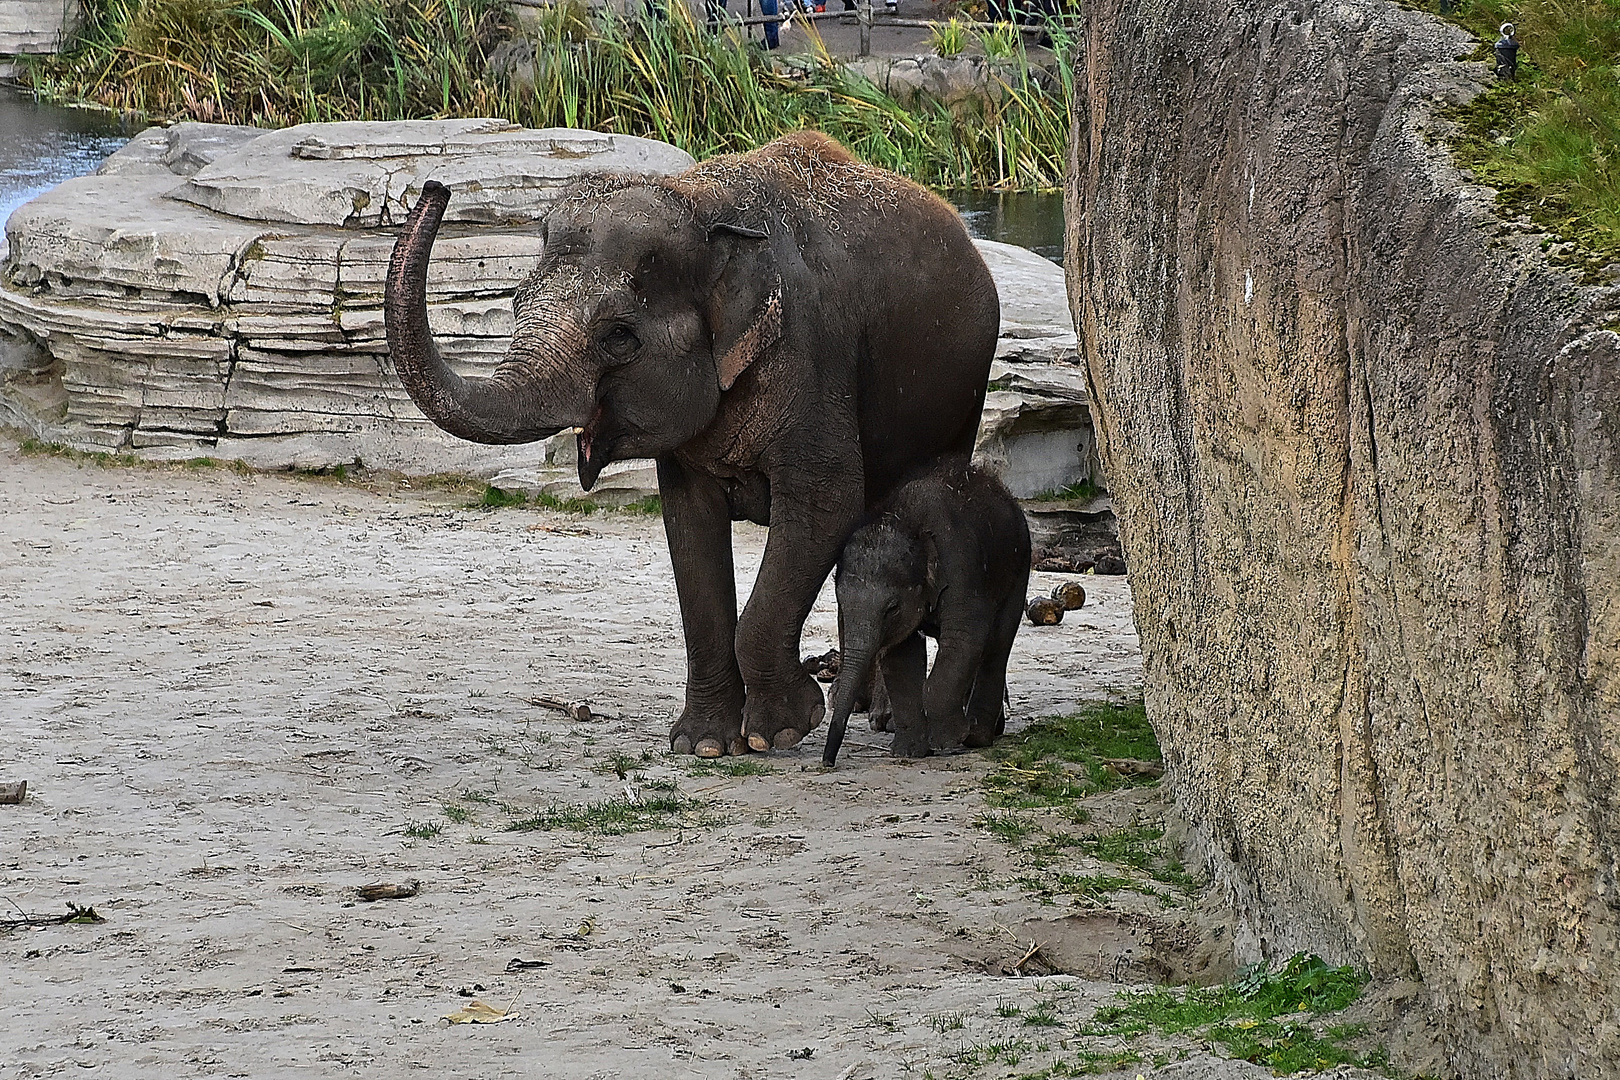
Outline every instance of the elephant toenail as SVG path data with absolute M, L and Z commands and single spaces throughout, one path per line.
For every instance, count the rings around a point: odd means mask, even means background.
M 785 749 L 797 745 L 805 736 L 793 728 L 784 728 L 778 732 L 774 739 L 774 746 L 779 749 Z
M 766 752 L 772 747 L 762 734 L 752 733 L 747 736 L 748 745 L 754 750 L 760 752 Z
M 743 756 L 750 752 L 749 744 L 743 737 L 739 736 L 730 741 L 730 752 L 731 756 Z
M 703 758 L 715 758 L 723 755 L 724 749 L 718 740 L 711 738 L 703 738 L 698 741 L 695 750 L 696 756 Z
M 673 738 L 671 746 L 672 753 L 679 755 L 686 755 L 692 753 L 692 744 L 690 738 L 683 734 Z

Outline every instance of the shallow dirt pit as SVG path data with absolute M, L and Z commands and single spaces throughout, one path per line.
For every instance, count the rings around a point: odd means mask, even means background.
M 820 769 L 821 730 L 797 749 L 715 767 L 665 753 L 685 668 L 661 523 L 644 515 L 462 510 L 431 494 L 377 492 L 320 480 L 177 469 L 105 468 L 18 453 L 4 442 L 0 459 L 0 782 L 28 780 L 26 802 L 0 808 L 0 894 L 13 914 L 91 904 L 106 922 L 0 932 L 0 1072 L 14 1076 L 403 1075 L 416 1068 L 451 1077 L 840 1077 L 1024 1075 L 1052 1064 L 1064 1032 L 1025 1028 L 1002 1004 L 1057 999 L 1067 1024 L 1118 990 L 1111 982 L 989 975 L 981 964 L 998 940 L 1021 943 L 1030 920 L 1061 917 L 1012 882 L 1010 851 L 972 824 L 983 808 L 978 753 L 904 764 L 883 753 L 888 737 L 855 729 L 836 772 Z M 1136 690 L 1140 675 L 1125 578 L 1093 578 L 1087 605 L 1055 628 L 1023 628 L 1009 681 L 1016 722 Z M 653 827 L 616 836 L 564 828 L 509 831 L 509 824 L 626 796 L 627 786 Z M 745 593 L 762 549 L 763 529 L 737 527 L 738 576 Z M 476 1000 L 514 1015 L 502 1024 L 449 1026 L 442 1018 Z M 613 718 L 579 724 L 529 698 L 586 699 Z M 805 656 L 834 644 L 829 589 L 805 633 Z M 1264 1075 L 1247 1065 L 1194 1060 L 1164 1075 Z M 359 885 L 415 881 L 416 896 L 365 903 Z

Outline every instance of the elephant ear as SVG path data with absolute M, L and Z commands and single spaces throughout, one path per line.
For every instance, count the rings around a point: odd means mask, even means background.
M 720 390 L 728 391 L 745 369 L 782 338 L 782 282 L 766 232 L 731 224 L 717 224 L 710 229 L 709 243 L 714 250 L 719 271 L 709 298 L 706 312 Z

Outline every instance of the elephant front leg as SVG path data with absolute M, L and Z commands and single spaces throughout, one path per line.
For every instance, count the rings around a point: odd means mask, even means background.
M 927 671 L 926 645 L 921 632 L 915 632 L 886 652 L 882 659 L 883 678 L 892 707 L 890 727 L 894 734 L 890 753 L 896 757 L 917 758 L 929 756 L 932 752 L 924 706 L 925 678 Z
M 848 503 L 827 499 L 824 490 L 819 505 L 802 496 L 795 498 L 794 486 L 773 479 L 771 525 L 761 567 L 738 626 L 735 651 L 747 690 L 744 708 L 744 728 L 749 746 L 758 751 L 795 746 L 823 719 L 827 707 L 821 686 L 804 670 L 799 655 L 802 627 L 860 512 L 859 489 Z
M 667 454 L 657 460 L 661 502 L 685 637 L 688 671 L 684 711 L 670 730 L 671 752 L 708 757 L 748 752 L 742 734 L 744 687 L 735 652 L 737 613 L 729 507 L 722 486 L 712 478 L 692 471 Z

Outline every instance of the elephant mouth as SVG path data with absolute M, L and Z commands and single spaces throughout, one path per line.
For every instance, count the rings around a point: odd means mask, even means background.
M 578 455 L 578 474 L 581 487 L 588 492 L 593 488 L 602 470 L 612 459 L 613 447 L 618 440 L 612 433 L 604 431 L 604 409 L 599 405 L 588 422 L 576 436 Z

